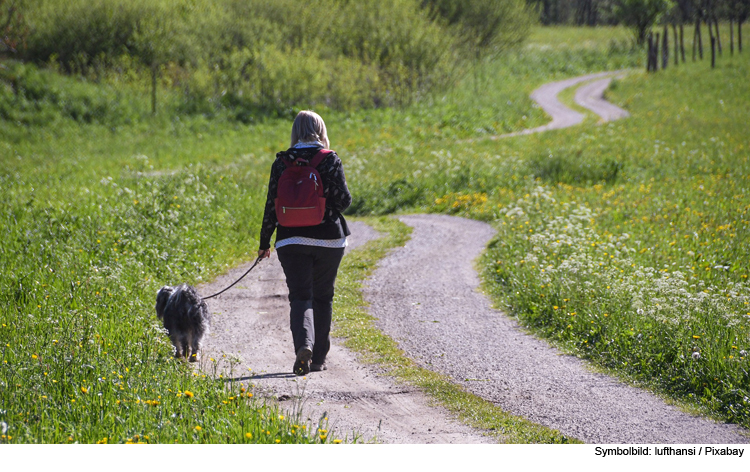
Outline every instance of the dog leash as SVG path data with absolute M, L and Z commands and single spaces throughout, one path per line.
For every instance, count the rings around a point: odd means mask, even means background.
M 234 286 L 235 285 L 241 280 L 257 266 L 261 259 L 260 255 L 256 260 L 254 264 L 240 277 L 233 283 L 221 291 L 212 295 L 206 297 L 202 297 L 203 299 L 204 300 L 212 298 L 217 296 L 223 293 Z

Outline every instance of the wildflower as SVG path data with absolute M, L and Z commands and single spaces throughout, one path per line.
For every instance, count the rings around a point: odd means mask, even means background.
M 340 439 L 336 439 L 332 442 L 335 444 L 339 444 L 343 441 Z
M 195 429 L 198 433 L 199 432 L 202 430 L 201 426 L 195 426 L 194 430 Z
M 195 397 L 193 396 L 195 395 L 191 392 L 186 390 L 184 393 L 185 396 L 191 398 Z
M 700 352 L 697 351 L 692 353 L 692 358 L 695 360 L 697 360 L 701 358 Z
M 0 422 L 0 431 L 3 435 L 4 434 L 7 432 L 8 428 L 8 426 L 6 422 Z
M 32 354 L 32 359 L 36 359 L 39 357 L 35 354 Z
M 252 433 L 248 432 L 249 433 L 245 433 L 245 437 L 248 439 L 252 439 Z
M 87 388 L 82 386 L 80 389 L 82 393 L 87 394 L 88 392 Z
M 694 338 L 692 339 L 700 339 L 700 336 L 696 335 L 691 336 Z

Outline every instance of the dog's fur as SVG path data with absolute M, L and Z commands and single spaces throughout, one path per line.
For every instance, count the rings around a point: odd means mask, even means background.
M 157 316 L 163 323 L 175 348 L 175 358 L 187 357 L 190 362 L 197 362 L 203 336 L 209 331 L 210 323 L 210 315 L 206 304 L 198 294 L 195 288 L 186 284 L 175 286 L 164 286 L 157 292 L 156 307 Z

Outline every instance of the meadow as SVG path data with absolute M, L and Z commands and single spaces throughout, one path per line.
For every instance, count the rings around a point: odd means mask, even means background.
M 621 29 L 535 29 L 525 46 L 486 63 L 441 94 L 425 97 L 406 107 L 326 112 L 333 147 L 343 157 L 354 200 L 351 212 L 356 215 L 425 211 L 455 214 L 490 221 L 499 231 L 481 263 L 486 287 L 508 314 L 567 350 L 668 396 L 700 407 L 722 419 L 750 426 L 748 351 L 750 347 L 750 294 L 748 290 L 748 101 L 748 55 L 723 56 L 713 72 L 705 60 L 649 75 L 641 72 L 643 56 L 629 46 L 628 32 Z M 114 442 L 333 442 L 324 423 L 307 424 L 255 399 L 219 367 L 233 364 L 231 359 L 206 359 L 200 373 L 171 358 L 171 346 L 153 313 L 154 294 L 161 285 L 180 281 L 198 283 L 254 257 L 268 171 L 275 152 L 288 145 L 289 120 L 261 118 L 251 125 L 230 118 L 163 112 L 150 117 L 143 89 L 77 80 L 50 71 L 9 63 L 0 66 L 0 169 L 0 270 L 3 278 L 0 294 L 0 422 L 7 425 L 0 441 L 17 443 Z M 614 85 L 607 96 L 631 112 L 629 120 L 502 140 L 481 139 L 490 135 L 536 126 L 546 120 L 527 95 L 544 82 L 592 71 L 639 67 Z M 11 94 L 8 77 L 26 84 L 36 95 Z

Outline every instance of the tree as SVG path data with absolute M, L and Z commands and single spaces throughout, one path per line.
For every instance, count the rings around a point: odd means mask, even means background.
M 615 16 L 624 24 L 632 28 L 638 45 L 644 45 L 649 29 L 656 23 L 657 23 L 662 15 L 669 11 L 672 6 L 672 0 L 619 0 L 616 5 L 615 12 Z
M 750 15 L 750 0 L 730 0 L 727 8 L 730 18 L 737 24 L 738 42 L 738 49 L 741 54 L 742 50 L 742 25 Z
M 460 40 L 477 61 L 485 57 L 492 56 L 507 48 L 521 43 L 527 35 L 531 24 L 531 11 L 522 0 L 465 0 L 458 2 L 454 0 L 422 0 L 422 7 L 427 9 L 433 19 L 440 21 L 455 29 Z
M 131 40 L 131 49 L 135 54 L 151 71 L 152 87 L 152 113 L 156 114 L 156 93 L 159 68 L 174 58 L 174 47 L 175 25 L 170 16 L 153 15 L 140 18 L 137 22 Z
M 28 35 L 29 30 L 22 13 L 23 9 L 23 0 L 0 0 L 0 54 L 5 53 L 17 54 L 18 48 L 23 46 Z

